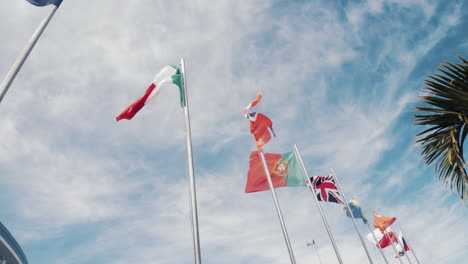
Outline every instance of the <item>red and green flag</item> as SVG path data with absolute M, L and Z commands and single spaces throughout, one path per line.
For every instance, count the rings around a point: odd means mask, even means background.
M 185 100 L 183 88 L 181 80 L 181 73 L 179 68 L 175 66 L 165 66 L 161 71 L 157 73 L 153 81 L 149 86 L 144 94 L 130 105 L 116 117 L 116 120 L 126 119 L 130 120 L 153 98 L 159 94 L 161 87 L 170 86 L 174 86 L 179 88 L 181 106 L 185 106 Z
M 305 180 L 301 170 L 301 168 L 297 161 L 293 152 L 289 152 L 284 154 L 266 153 L 264 154 L 273 184 L 274 188 L 290 186 L 291 187 L 297 187 L 306 186 Z M 259 152 L 255 151 L 250 154 L 250 164 L 245 192 L 249 193 L 269 190 L 268 180 L 267 180 L 260 156 Z

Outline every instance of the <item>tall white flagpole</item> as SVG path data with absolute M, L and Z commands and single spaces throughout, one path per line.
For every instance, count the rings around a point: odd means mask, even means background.
M 32 36 L 20 55 L 15 62 L 3 81 L 0 86 L 0 103 L 1 103 L 11 85 L 19 71 L 33 48 L 41 35 L 58 8 L 59 8 L 60 4 L 54 5 L 52 9 L 46 17 L 40 24 Z
M 326 218 L 323 212 L 319 202 L 313 188 L 310 183 L 306 185 L 308 185 L 314 199 L 321 215 L 323 221 L 329 237 L 333 246 L 335 253 L 340 264 L 343 264 L 343 261 L 341 257 L 335 241 L 333 235 L 329 226 Z M 307 184 L 309 182 L 309 177 L 303 161 L 298 148 L 296 144 L 294 146 L 294 152 L 296 157 L 299 161 L 301 165 L 304 178 Z
M 407 242 L 409 249 L 410 247 L 410 250 L 415 258 L 418 264 L 420 264 L 420 262 L 415 253 L 413 247 L 412 247 L 407 239 L 407 237 L 406 239 L 404 235 L 405 231 L 404 233 L 403 227 L 400 226 L 401 230 L 402 233 L 404 238 L 405 238 L 406 244 Z
M 262 150 L 259 150 L 258 153 L 260 156 L 264 170 L 273 198 L 278 216 L 282 229 L 286 245 L 287 245 L 291 263 L 296 264 L 296 263 L 292 248 L 287 231 L 283 218 L 279 203 L 277 199 L 273 184 L 271 178 L 267 163 L 264 154 Z
M 367 247 L 355 220 L 354 216 L 349 206 L 349 203 L 346 197 L 345 193 L 342 188 L 338 178 L 336 175 L 334 170 L 332 168 L 331 170 L 342 195 L 344 200 L 345 200 L 345 204 L 348 211 L 351 216 L 352 220 L 361 242 L 364 248 L 368 258 L 371 264 L 373 264 L 373 261 L 371 257 Z
M 383 234 L 385 235 L 390 242 L 394 251 L 397 256 L 399 255 L 399 253 L 396 248 L 390 236 L 386 230 L 384 230 Z M 401 264 L 403 264 L 403 262 L 401 258 L 399 256 L 398 259 Z
M 405 252 L 404 247 L 404 246 L 396 234 L 395 234 L 397 237 L 397 242 L 403 252 Z M 408 255 L 409 254 L 406 254 L 404 255 L 410 264 L 412 264 L 412 262 Z M 400 258 L 403 257 L 399 255 L 399 251 L 397 255 L 399 259 Z
M 313 245 L 316 251 L 319 261 L 320 264 L 322 264 L 322 262 L 320 256 L 320 255 L 316 246 L 315 240 L 312 240 L 312 243 L 307 242 L 306 245 L 308 246 Z
M 190 119 L 189 112 L 188 95 L 186 83 L 186 79 L 184 59 L 182 58 L 180 63 L 181 67 L 181 72 L 182 76 L 181 80 L 184 93 L 184 106 L 186 135 L 187 157 L 187 164 L 189 183 L 190 195 L 190 199 L 191 219 L 193 236 L 194 252 L 195 263 L 200 264 L 201 262 L 200 244 L 198 222 L 197 204 L 196 195 L 196 191 L 194 173 L 194 169 L 192 149 L 191 134 Z
M 388 263 L 388 261 L 384 253 L 383 252 L 382 248 L 380 246 L 379 241 L 377 241 L 377 238 L 374 233 L 370 226 L 368 219 L 366 224 L 369 230 L 373 237 L 376 242 L 377 247 L 378 247 L 381 254 L 384 259 L 385 263 L 389 264 Z M 358 199 L 356 197 L 354 193 L 353 194 L 353 198 L 357 201 Z M 361 209 L 364 213 L 365 214 L 363 207 L 362 209 L 362 205 L 360 202 Z

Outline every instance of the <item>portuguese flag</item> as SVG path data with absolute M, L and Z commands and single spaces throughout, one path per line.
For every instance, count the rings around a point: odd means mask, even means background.
M 264 153 L 273 184 L 275 188 L 288 186 L 291 187 L 295 187 L 306 186 L 305 180 L 303 176 L 302 172 L 293 152 L 289 152 L 284 154 Z M 255 151 L 250 154 L 250 163 L 247 182 L 245 192 L 249 193 L 269 190 L 268 180 L 267 180 L 261 160 L 259 152 Z
M 185 100 L 183 88 L 181 81 L 181 76 L 180 69 L 175 66 L 166 66 L 159 72 L 158 72 L 153 81 L 149 86 L 143 96 L 142 96 L 135 101 L 116 117 L 116 120 L 126 119 L 131 120 L 143 107 L 147 102 L 153 98 L 158 94 L 161 87 L 171 85 L 175 86 L 179 88 L 180 96 L 180 100 L 181 106 L 185 106 Z

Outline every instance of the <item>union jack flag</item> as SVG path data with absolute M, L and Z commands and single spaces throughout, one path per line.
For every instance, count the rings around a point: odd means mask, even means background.
M 310 177 L 310 179 L 312 186 L 313 190 L 314 190 L 318 200 L 321 201 L 338 203 L 345 204 L 343 199 L 338 191 L 338 189 L 335 183 L 334 179 L 332 175 L 326 177 L 322 176 L 316 176 Z

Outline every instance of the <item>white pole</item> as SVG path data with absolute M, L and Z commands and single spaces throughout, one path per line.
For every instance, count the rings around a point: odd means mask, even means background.
M 345 193 L 342 188 L 337 176 L 336 175 L 334 170 L 332 168 L 331 170 L 332 172 L 337 184 L 340 191 L 342 195 L 344 200 L 345 200 L 345 204 L 348 211 L 351 216 L 352 220 L 361 242 L 364 248 L 368 258 L 371 264 L 373 263 L 373 261 L 371 257 L 367 247 L 355 220 L 354 216 L 349 206 L 349 203 L 346 197 Z
M 384 259 L 385 263 L 389 264 L 388 263 L 388 261 L 384 253 L 383 252 L 382 248 L 380 246 L 379 241 L 377 241 L 377 239 L 373 231 L 370 226 L 368 219 L 366 224 L 369 230 L 373 237 L 376 242 L 377 247 L 378 247 L 381 254 Z M 353 198 L 356 200 L 358 200 L 355 195 L 353 192 Z M 364 213 L 365 214 L 363 207 L 362 209 L 362 204 L 360 204 L 361 208 L 361 209 Z
M 404 248 L 404 244 L 403 246 L 402 241 L 399 240 L 397 235 L 397 241 L 398 245 L 402 248 L 400 249 L 404 251 L 402 252 L 405 252 Z M 405 256 L 409 263 L 412 264 L 412 262 L 408 255 L 409 254 L 405 254 Z M 400 257 L 398 252 L 397 256 L 400 258 L 401 258 L 401 255 Z
M 308 242 L 307 243 L 306 242 L 307 246 L 313 245 L 316 251 L 319 261 L 320 264 L 322 264 L 321 258 L 317 248 L 316 245 L 315 240 L 313 240 L 312 243 Z
M 1 103 L 6 94 L 15 78 L 33 48 L 46 27 L 60 5 L 54 5 L 52 9 L 44 20 L 40 24 L 25 47 L 20 55 L 17 59 L 5 78 L 0 86 L 0 103 Z
M 273 198 L 278 216 L 282 229 L 286 245 L 287 245 L 288 250 L 290 258 L 292 264 L 296 263 L 292 248 L 290 243 L 289 238 L 283 218 L 278 200 L 277 199 L 273 184 L 271 178 L 267 163 L 264 154 L 262 150 L 259 150 L 258 153 L 260 156 L 264 170 Z
M 399 253 L 396 248 L 392 240 L 391 241 L 391 237 L 389 236 L 387 231 L 385 229 L 383 233 L 385 235 L 390 242 L 392 247 L 393 248 L 396 255 L 399 255 Z M 401 258 L 398 258 L 399 262 L 402 264 L 403 264 L 403 260 L 402 262 Z
M 184 91 L 185 103 L 184 107 L 185 119 L 186 136 L 187 158 L 187 165 L 189 181 L 191 219 L 193 236 L 194 252 L 195 263 L 200 264 L 201 262 L 200 244 L 198 222 L 197 204 L 196 195 L 196 191 L 194 173 L 193 155 L 192 151 L 191 132 L 189 111 L 188 96 L 187 88 L 186 83 L 186 79 L 184 59 L 182 57 L 180 65 L 181 65 L 182 85 Z
M 415 258 L 418 264 L 420 264 L 420 262 L 415 253 L 413 247 L 412 247 L 407 239 L 408 238 L 405 238 L 404 234 L 403 237 L 404 237 L 406 242 L 407 242 L 408 246 L 410 249 L 410 250 Z M 402 233 L 403 234 L 405 233 L 402 226 L 401 228 L 400 226 Z
M 313 188 L 312 188 L 311 184 L 308 184 L 310 191 L 311 191 L 320 213 L 326 229 L 329 237 L 333 246 L 334 250 L 340 264 L 343 264 L 343 261 L 341 257 L 332 233 L 327 221 Z M 306 183 L 309 182 L 309 177 L 306 169 L 301 156 L 298 149 L 297 145 L 295 143 L 294 148 L 294 152 L 296 157 L 299 161 L 301 165 L 303 173 Z

